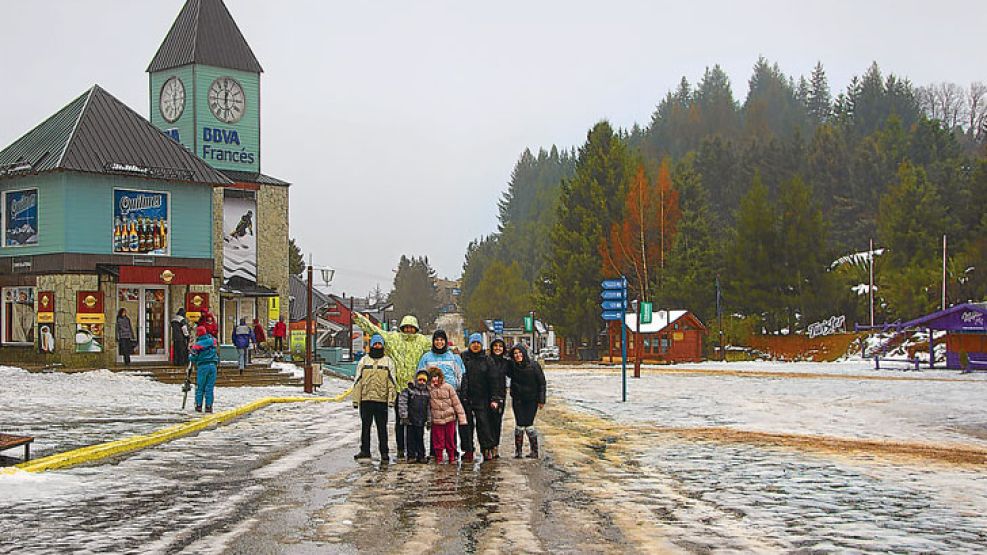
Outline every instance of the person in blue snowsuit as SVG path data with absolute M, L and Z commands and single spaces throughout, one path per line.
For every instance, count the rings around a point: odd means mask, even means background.
M 254 332 L 251 327 L 247 325 L 245 319 L 241 317 L 239 325 L 235 327 L 232 336 L 233 343 L 238 352 L 238 366 L 240 374 L 242 374 L 248 362 L 248 356 L 250 345 L 257 342 Z
M 190 349 L 190 359 L 196 366 L 197 370 L 196 377 L 195 408 L 196 412 L 202 412 L 205 401 L 205 413 L 213 413 L 214 390 L 217 374 L 217 366 L 219 362 L 218 344 L 215 338 L 209 334 L 204 326 L 198 326 L 197 331 L 197 339 Z
M 444 382 L 450 385 L 458 392 L 460 388 L 462 379 L 465 369 L 463 362 L 459 355 L 452 352 L 448 349 L 448 337 L 444 330 L 439 329 L 433 333 L 431 350 L 423 354 L 419 361 L 417 370 L 426 370 L 432 367 L 438 367 L 443 373 Z M 465 436 L 465 426 L 460 426 L 459 431 L 459 436 Z M 463 443 L 461 438 L 459 444 Z

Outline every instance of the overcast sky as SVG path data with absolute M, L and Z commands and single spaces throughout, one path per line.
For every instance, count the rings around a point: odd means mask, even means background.
M 523 148 L 580 145 L 592 123 L 604 118 L 621 127 L 647 123 L 657 101 L 685 75 L 695 84 L 706 66 L 720 63 L 731 77 L 736 98 L 743 100 L 751 67 L 761 54 L 792 75 L 808 74 L 817 60 L 823 61 L 835 93 L 876 59 L 884 71 L 907 76 L 915 83 L 987 81 L 983 57 L 987 10 L 985 1 L 774 1 L 718 2 L 600 1 L 395 2 L 225 0 L 265 70 L 262 79 L 262 171 L 291 182 L 291 233 L 316 263 L 337 268 L 334 291 L 364 296 L 376 283 L 389 290 L 400 254 L 427 255 L 441 276 L 459 276 L 467 242 L 496 229 L 496 203 Z M 148 115 L 147 66 L 181 8 L 184 0 L 0 0 L 5 12 L 0 41 L 6 68 L 0 89 L 0 145 L 6 146 L 96 82 L 143 115 Z

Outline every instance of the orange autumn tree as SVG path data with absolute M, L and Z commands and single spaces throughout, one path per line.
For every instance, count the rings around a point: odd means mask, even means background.
M 666 256 L 671 249 L 678 222 L 681 217 L 678 192 L 673 188 L 667 158 L 660 165 L 657 182 L 649 182 L 643 166 L 639 164 L 635 175 L 626 195 L 622 221 L 612 224 L 608 238 L 599 245 L 605 275 L 626 275 L 631 295 L 643 301 L 652 300 L 655 286 L 660 287 Z

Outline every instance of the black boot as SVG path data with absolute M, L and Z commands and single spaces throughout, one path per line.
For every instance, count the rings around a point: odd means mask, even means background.
M 539 458 L 538 441 L 538 437 L 536 431 L 533 429 L 529 429 L 527 433 L 530 444 L 530 451 L 527 457 L 536 459 Z
M 515 458 L 522 458 L 522 453 L 524 434 L 524 429 L 516 429 L 515 432 Z

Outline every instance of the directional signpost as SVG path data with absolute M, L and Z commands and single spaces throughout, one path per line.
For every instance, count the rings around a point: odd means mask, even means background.
M 627 307 L 627 280 L 623 276 L 618 279 L 607 279 L 602 282 L 601 298 L 602 318 L 606 321 L 619 320 L 621 324 L 622 383 L 622 401 L 626 403 L 626 374 L 627 354 L 626 345 L 627 341 L 625 312 Z
M 504 324 L 503 320 L 493 320 L 494 333 L 498 336 L 503 336 L 504 330 Z

